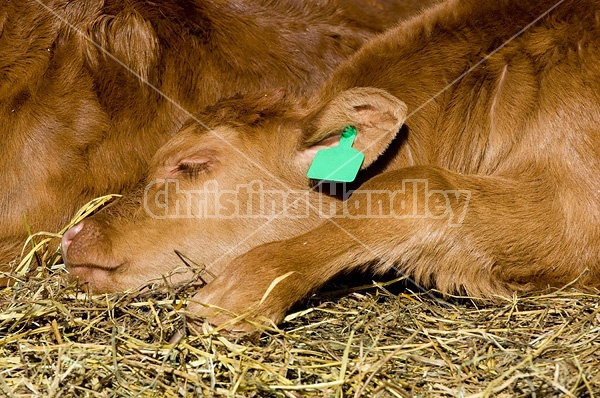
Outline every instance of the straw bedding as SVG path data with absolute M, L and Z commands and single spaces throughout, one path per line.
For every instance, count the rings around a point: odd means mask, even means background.
M 336 300 L 324 294 L 315 296 L 289 316 L 283 325 L 267 327 L 259 337 L 242 337 L 223 334 L 185 312 L 187 298 L 202 285 L 202 276 L 182 286 L 149 285 L 135 292 L 87 297 L 77 286 L 67 283 L 60 256 L 45 235 L 33 237 L 27 245 L 31 250 L 12 274 L 16 283 L 0 291 L 0 395 L 11 397 L 184 397 L 516 397 L 600 397 L 600 296 L 569 289 L 528 295 L 493 304 L 462 298 L 442 298 L 434 292 L 413 293 L 409 289 L 399 290 L 385 284 L 348 289 Z M 88 205 L 74 221 L 95 210 L 109 198 L 103 198 Z

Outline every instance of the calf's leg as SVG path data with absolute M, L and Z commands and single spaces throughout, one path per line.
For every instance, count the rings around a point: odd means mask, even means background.
M 220 323 L 233 314 L 249 313 L 254 318 L 279 322 L 292 305 L 342 272 L 369 267 L 375 273 L 382 273 L 394 268 L 413 277 L 419 283 L 449 293 L 465 293 L 477 296 L 509 295 L 516 291 L 523 291 L 563 285 L 577 279 L 588 285 L 598 284 L 600 279 L 597 268 L 599 241 L 592 227 L 569 228 L 568 220 L 573 218 L 578 209 L 573 206 L 566 215 L 555 185 L 547 181 L 536 171 L 536 179 L 464 175 L 433 167 L 424 166 L 403 169 L 382 174 L 367 182 L 338 208 L 338 216 L 327 220 L 310 232 L 290 239 L 262 245 L 237 258 L 219 275 L 196 295 L 189 310 L 206 317 L 214 323 Z M 240 330 L 248 329 L 249 325 L 239 325 Z

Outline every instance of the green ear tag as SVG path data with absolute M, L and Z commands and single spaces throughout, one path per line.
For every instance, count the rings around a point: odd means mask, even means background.
M 344 129 L 340 137 L 339 145 L 336 147 L 323 150 L 317 152 L 309 169 L 307 175 L 310 179 L 331 181 L 338 182 L 351 182 L 355 180 L 364 160 L 364 154 L 357 150 L 352 148 L 357 132 L 354 127 L 350 126 Z

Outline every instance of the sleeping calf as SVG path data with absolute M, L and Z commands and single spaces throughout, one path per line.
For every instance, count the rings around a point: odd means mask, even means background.
M 71 275 L 96 292 L 128 289 L 167 274 L 173 283 L 187 279 L 193 272 L 180 262 L 176 249 L 217 276 L 198 292 L 190 309 L 217 322 L 227 319 L 227 313 L 245 313 L 279 322 L 291 306 L 341 272 L 362 268 L 378 274 L 393 269 L 412 276 L 418 283 L 447 292 L 459 292 L 479 296 L 505 295 L 569 283 L 582 287 L 600 286 L 600 0 L 539 0 L 449 0 L 369 43 L 341 67 L 317 95 L 305 101 L 274 94 L 228 100 L 197 117 L 205 126 L 190 121 L 152 160 L 151 171 L 136 192 L 65 233 L 62 246 Z M 325 194 L 321 181 L 312 186 L 307 173 L 318 151 L 343 146 L 361 151 L 365 156 L 356 184 L 362 184 L 348 198 Z M 220 316 L 212 306 L 224 309 Z M 353 143 L 352 128 L 358 132 Z
M 221 0 L 158 0 L 153 2 L 102 0 L 48 1 L 15 0 L 0 2 L 0 162 L 0 265 L 18 257 L 28 232 L 53 231 L 65 225 L 78 208 L 97 196 L 126 192 L 143 176 L 148 162 L 157 149 L 178 131 L 189 116 L 224 97 L 267 89 L 280 88 L 299 93 L 310 93 L 320 86 L 338 64 L 356 51 L 365 40 L 432 1 L 342 0 L 299 2 L 294 0 L 225 1 Z

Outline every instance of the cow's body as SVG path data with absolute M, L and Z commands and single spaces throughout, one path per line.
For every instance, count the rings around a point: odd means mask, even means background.
M 213 116 L 200 116 L 215 130 L 211 133 L 191 123 L 156 155 L 147 182 L 160 181 L 147 189 L 144 199 L 155 198 L 150 207 L 140 208 L 141 193 L 76 227 L 64 242 L 72 274 L 99 291 L 127 288 L 177 268 L 177 259 L 170 251 L 177 248 L 218 276 L 196 295 L 196 300 L 239 313 L 249 309 L 278 322 L 291 305 L 341 272 L 366 267 L 377 273 L 394 268 L 446 293 L 459 292 L 485 296 L 502 295 L 574 282 L 576 286 L 600 286 L 600 0 L 535 1 L 450 0 L 376 39 L 340 67 L 332 79 L 309 104 L 291 112 L 281 99 L 233 101 L 213 109 Z M 314 192 L 308 196 L 311 207 L 335 205 L 339 216 L 324 221 L 313 211 L 305 218 L 278 217 L 255 219 L 208 218 L 196 209 L 195 218 L 157 219 L 157 210 L 175 211 L 175 198 L 183 198 L 182 190 L 200 189 L 197 202 L 208 208 L 213 192 L 203 184 L 214 179 L 226 190 L 259 179 L 265 188 L 307 190 L 306 172 L 317 149 L 335 146 L 341 130 L 350 124 L 359 130 L 354 146 L 366 154 L 361 180 L 366 181 L 346 202 Z M 378 201 L 376 215 L 368 194 L 396 194 L 391 201 Z M 194 312 L 211 315 L 215 311 L 196 304 Z M 164 178 L 177 179 L 179 192 L 165 183 Z M 246 204 L 248 192 L 238 198 Z M 143 230 L 142 239 L 133 230 Z
M 312 93 L 330 74 L 334 67 L 358 49 L 366 39 L 426 4 L 409 1 L 394 3 L 386 1 L 316 2 L 278 1 L 162 0 L 153 2 L 89 1 L 54 1 L 45 3 L 27 0 L 0 1 L 0 135 L 4 138 L 0 154 L 0 263 L 6 263 L 19 253 L 28 231 L 54 231 L 66 223 L 78 207 L 97 196 L 127 191 L 142 176 L 148 161 L 157 149 L 179 129 L 186 118 L 223 97 L 273 88 L 280 88 L 299 93 Z M 384 9 L 386 17 L 378 22 L 373 16 Z M 361 10 L 367 17 L 361 22 Z

